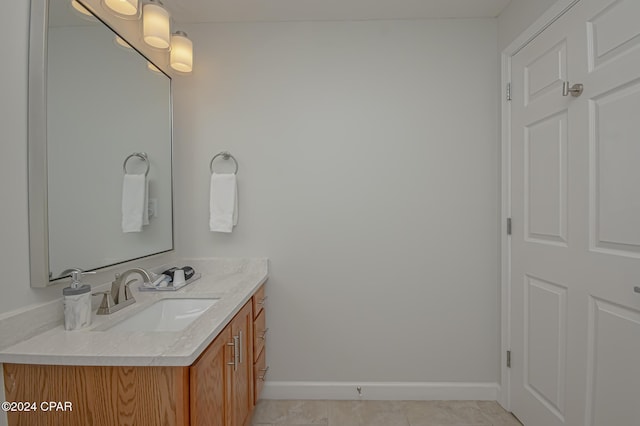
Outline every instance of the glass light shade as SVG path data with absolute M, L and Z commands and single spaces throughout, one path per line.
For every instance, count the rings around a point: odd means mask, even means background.
M 116 35 L 115 38 L 115 43 L 119 46 L 128 49 L 132 49 L 132 48 L 125 40 L 120 37 Z
M 152 63 L 148 61 L 147 62 L 147 68 L 151 71 L 155 73 L 161 73 L 161 70 L 158 68 Z
M 191 40 L 187 38 L 187 34 L 181 31 L 179 31 L 172 35 L 171 39 L 170 62 L 170 66 L 177 71 L 188 73 L 192 71 L 193 61 L 193 44 Z
M 169 48 L 170 44 L 170 29 L 169 14 L 167 10 L 162 7 L 161 3 L 157 2 L 154 2 L 143 5 L 143 40 L 149 45 L 156 48 L 165 49 Z
M 127 17 L 136 17 L 138 13 L 139 7 L 139 0 L 103 0 L 103 4 L 109 9 L 117 14 Z
M 76 0 L 72 0 L 71 3 L 72 7 L 77 11 L 82 14 L 91 17 L 93 17 L 93 15 L 81 4 Z

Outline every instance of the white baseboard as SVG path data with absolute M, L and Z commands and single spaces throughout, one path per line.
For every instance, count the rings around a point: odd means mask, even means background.
M 266 381 L 261 395 L 262 399 L 295 399 L 318 400 L 457 400 L 497 400 L 500 389 L 500 385 L 496 383 L 486 383 L 482 382 L 472 383 L 444 382 L 296 382 Z M 357 392 L 357 387 L 361 387 L 361 395 Z

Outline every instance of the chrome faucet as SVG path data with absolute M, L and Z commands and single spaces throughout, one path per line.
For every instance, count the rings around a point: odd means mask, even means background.
M 112 283 L 111 291 L 106 291 L 94 293 L 94 295 L 102 294 L 103 298 L 100 306 L 97 312 L 98 315 L 104 315 L 111 314 L 125 307 L 135 303 L 135 299 L 129 285 L 136 280 L 126 281 L 126 280 L 129 275 L 136 273 L 142 277 L 144 283 L 152 283 L 152 278 L 150 273 L 144 269 L 140 268 L 132 268 L 121 274 L 116 274 L 115 279 Z M 125 283 L 124 288 L 124 295 L 121 295 L 121 289 L 123 281 Z

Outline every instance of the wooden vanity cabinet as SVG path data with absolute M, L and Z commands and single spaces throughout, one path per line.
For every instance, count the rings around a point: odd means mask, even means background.
M 266 326 L 266 315 L 264 307 L 266 299 L 264 284 L 253 296 L 253 334 L 254 338 L 253 343 L 254 362 L 253 367 L 254 405 L 259 400 L 259 396 L 263 387 L 268 369 L 266 365 L 265 348 L 268 329 Z
M 253 406 L 253 319 L 252 302 L 248 301 L 231 322 L 190 368 L 190 421 L 192 426 L 241 426 L 248 423 Z
M 228 366 L 230 348 L 227 343 L 231 341 L 231 330 L 228 326 L 212 343 L 190 368 L 190 389 L 190 425 L 232 426 L 232 417 L 225 414 L 231 412 L 231 389 L 228 378 L 232 373 L 232 367 Z
M 247 423 L 254 406 L 253 391 L 253 313 L 251 304 L 249 301 L 242 310 L 236 316 L 230 325 L 233 336 L 239 336 L 240 345 L 238 365 L 232 376 L 232 394 L 234 425 L 239 426 Z
M 124 426 L 155 425 L 178 426 L 189 425 L 189 367 L 86 366 L 33 365 L 21 364 L 4 364 L 5 400 L 30 404 L 29 411 L 7 411 L 8 425 L 13 426 Z M 48 405 L 49 400 L 71 403 L 69 408 Z
M 74 411 L 45 412 L 41 410 L 33 412 L 8 412 L 8 425 L 111 426 L 115 425 L 150 426 L 243 426 L 249 424 L 257 393 L 254 389 L 255 383 L 254 331 L 256 317 L 253 308 L 257 300 L 254 295 L 191 366 L 181 367 L 125 367 L 4 364 L 5 400 L 11 401 L 71 401 Z

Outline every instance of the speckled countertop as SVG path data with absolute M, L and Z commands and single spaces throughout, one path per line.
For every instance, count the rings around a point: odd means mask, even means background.
M 149 366 L 190 366 L 231 320 L 268 277 L 268 259 L 236 259 L 221 261 L 192 261 L 188 263 L 203 275 L 200 279 L 176 292 L 135 292 L 136 303 L 113 314 L 97 316 L 94 311 L 92 327 L 77 331 L 65 331 L 61 325 L 4 349 L 0 351 L 0 363 L 11 363 L 55 365 Z M 220 298 L 218 302 L 206 311 L 185 329 L 177 332 L 143 332 L 109 331 L 110 327 L 141 311 L 161 298 Z

